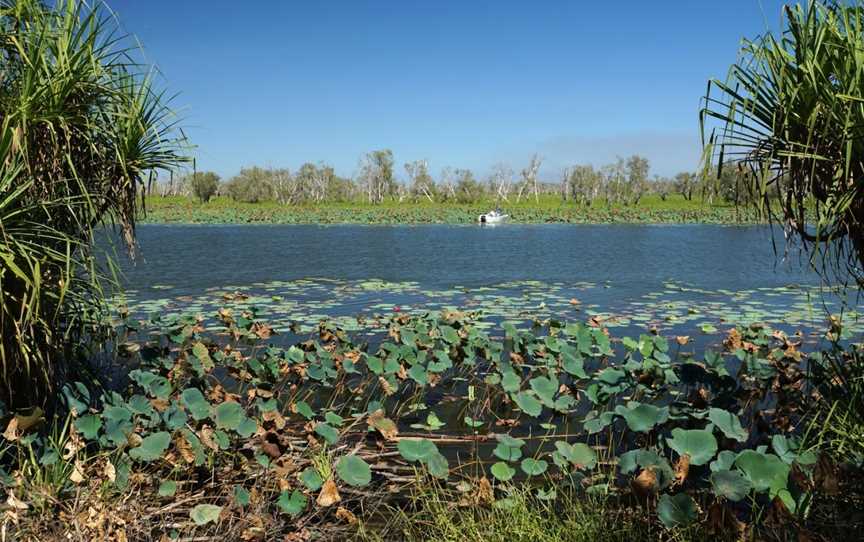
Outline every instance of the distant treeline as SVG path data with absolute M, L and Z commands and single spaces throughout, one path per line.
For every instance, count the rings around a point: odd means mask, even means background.
M 305 163 L 297 170 L 255 167 L 243 168 L 236 176 L 224 181 L 215 173 L 194 171 L 190 174 L 171 178 L 150 186 L 148 195 L 197 197 L 203 203 L 218 195 L 227 196 L 239 202 L 252 203 L 275 201 L 286 206 L 331 202 L 365 202 L 376 204 L 386 201 L 413 202 L 419 201 L 469 203 L 492 199 L 502 202 L 519 202 L 527 198 L 539 199 L 541 194 L 560 194 L 562 200 L 589 206 L 596 201 L 620 205 L 636 205 L 646 194 L 655 194 L 664 200 L 671 194 L 679 194 L 688 201 L 696 198 L 708 204 L 721 201 L 743 203 L 750 199 L 742 170 L 731 163 L 718 176 L 715 172 L 680 172 L 673 178 L 651 175 L 649 160 L 637 154 L 597 168 L 591 165 L 577 165 L 563 169 L 557 182 L 540 182 L 536 176 L 543 160 L 535 155 L 525 167 L 517 172 L 506 163 L 495 164 L 486 179 L 478 180 L 470 169 L 444 167 L 434 179 L 426 159 L 404 163 L 405 180 L 397 180 L 392 150 L 384 149 L 365 154 L 354 179 L 338 176 L 332 167 L 324 163 Z

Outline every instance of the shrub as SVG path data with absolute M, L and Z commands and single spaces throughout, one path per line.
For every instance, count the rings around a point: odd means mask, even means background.
M 103 223 L 117 223 L 129 250 L 135 245 L 136 198 L 152 170 L 173 168 L 182 160 L 172 126 L 176 122 L 138 63 L 130 61 L 136 49 L 118 37 L 118 24 L 98 6 L 91 7 L 79 0 L 47 5 L 37 0 L 0 0 L 0 53 L 3 59 L 3 79 L 0 83 L 0 211 L 0 397 L 9 407 L 45 403 L 76 353 L 92 338 L 103 299 L 100 277 L 92 243 L 95 229 Z
M 217 194 L 219 185 L 219 176 L 212 172 L 196 172 L 191 176 L 189 181 L 194 195 L 203 203 L 208 202 L 213 196 Z
M 275 192 L 271 177 L 270 172 L 258 167 L 240 169 L 240 173 L 228 182 L 226 188 L 229 196 L 236 201 L 248 203 L 256 203 L 275 199 Z

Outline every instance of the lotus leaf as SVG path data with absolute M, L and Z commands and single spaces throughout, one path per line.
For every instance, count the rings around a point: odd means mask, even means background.
M 712 486 L 715 494 L 726 498 L 732 501 L 739 501 L 747 496 L 752 487 L 750 482 L 740 471 L 721 470 L 712 473 L 711 478 Z
M 79 431 L 84 438 L 88 440 L 94 440 L 98 435 L 98 433 L 102 426 L 102 419 L 98 416 L 93 414 L 89 414 L 76 419 L 74 423 L 75 428 Z
M 710 421 L 715 425 L 729 438 L 742 442 L 746 442 L 748 438 L 748 432 L 742 426 L 738 416 L 726 410 L 717 408 L 710 408 L 708 415 Z
M 168 432 L 158 432 L 143 438 L 139 446 L 129 451 L 129 456 L 140 461 L 149 462 L 162 458 L 170 443 L 171 437 Z
M 211 405 L 205 398 L 200 390 L 196 388 L 187 388 L 182 392 L 181 397 L 183 402 L 189 410 L 193 418 L 198 421 L 208 418 L 211 413 Z
M 543 460 L 538 460 L 531 458 L 526 458 L 522 460 L 521 465 L 522 470 L 529 476 L 535 476 L 543 474 L 548 469 L 548 463 Z
M 652 405 L 641 403 L 632 402 L 626 406 L 619 405 L 614 412 L 624 418 L 629 428 L 635 432 L 648 432 L 653 429 L 656 425 L 661 424 L 668 420 L 669 415 L 669 411 L 668 407 L 659 408 Z
M 336 466 L 336 472 L 343 481 L 352 486 L 366 486 L 371 480 L 371 470 L 369 466 L 363 459 L 356 455 L 352 454 L 344 457 L 339 460 Z
M 518 392 L 520 393 L 511 395 L 511 397 L 521 410 L 530 416 L 535 417 L 539 417 L 542 413 L 543 405 L 531 392 Z
M 775 455 L 752 450 L 744 450 L 736 457 L 735 466 L 740 469 L 751 483 L 755 491 L 762 492 L 770 490 L 775 492 L 786 488 L 790 467 Z
M 249 505 L 250 501 L 250 494 L 248 490 L 241 486 L 237 485 L 238 486 L 234 486 L 234 492 L 233 490 L 234 499 L 237 504 L 242 507 Z
M 403 458 L 411 462 L 417 461 L 426 462 L 429 458 L 438 453 L 438 449 L 434 442 L 427 439 L 403 439 L 399 439 L 398 449 Z
M 514 469 L 504 462 L 496 462 L 491 468 L 491 472 L 494 477 L 498 480 L 504 482 L 508 481 L 513 478 L 516 473 L 515 469 Z
M 307 488 L 311 491 L 316 491 L 321 488 L 324 481 L 317 469 L 310 467 L 304 470 L 300 475 L 300 479 Z
M 690 464 L 698 466 L 708 463 L 715 455 L 718 448 L 718 444 L 714 436 L 709 431 L 696 429 L 692 430 L 687 430 L 679 428 L 672 429 L 672 438 L 667 440 L 667 444 L 681 456 L 686 455 L 690 456 Z
M 315 425 L 315 432 L 323 438 L 330 444 L 335 444 L 339 438 L 339 434 L 338 430 L 329 425 L 325 423 L 320 422 Z
M 698 518 L 698 511 L 696 503 L 690 496 L 685 493 L 680 493 L 676 495 L 663 494 L 658 501 L 657 510 L 658 516 L 664 526 L 670 529 L 677 527 L 683 527 L 691 524 Z

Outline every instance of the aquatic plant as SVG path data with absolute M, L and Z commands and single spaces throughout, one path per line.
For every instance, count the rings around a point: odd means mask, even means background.
M 381 315 L 370 320 L 376 335 L 353 335 L 327 319 L 320 321 L 312 336 L 282 347 L 274 344 L 274 329 L 239 297 L 217 312 L 220 327 L 207 329 L 197 315 L 154 315 L 145 322 L 121 321 L 119 330 L 131 366 L 127 387 L 98 394 L 79 384 L 66 386 L 62 394 L 73 417 L 68 434 L 74 454 L 61 454 L 68 469 L 60 487 L 109 484 L 113 491 L 135 490 L 182 502 L 182 487 L 206 488 L 193 507 L 168 507 L 142 536 L 162 536 L 164 525 L 190 524 L 252 533 L 259 513 L 276 516 L 283 532 L 310 527 L 314 518 L 348 518 L 361 513 L 365 496 L 382 487 L 407 489 L 420 478 L 464 485 L 466 494 L 489 494 L 490 502 L 505 501 L 515 485 L 530 484 L 540 498 L 558 489 L 620 501 L 630 494 L 656 512 L 659 524 L 676 530 L 726 514 L 755 524 L 766 510 L 777 508 L 789 516 L 789 525 L 804 525 L 815 490 L 835 468 L 801 439 L 808 413 L 801 408 L 812 390 L 799 364 L 803 356 L 795 339 L 761 326 L 730 329 L 721 352 L 708 352 L 701 358 L 679 352 L 667 338 L 649 334 L 617 340 L 599 325 L 551 321 L 532 329 L 507 323 L 497 328 L 478 327 L 477 315 L 448 310 L 438 313 Z M 12 418 L 5 434 L 12 444 L 27 439 L 35 457 L 53 457 L 52 446 L 21 416 Z M 242 508 L 247 498 L 254 499 L 257 512 L 229 525 L 217 521 L 221 510 Z

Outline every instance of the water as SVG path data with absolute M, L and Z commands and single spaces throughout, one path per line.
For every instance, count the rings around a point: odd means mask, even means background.
M 121 259 L 129 305 L 142 311 L 187 310 L 209 313 L 222 302 L 221 294 L 241 289 L 281 327 L 295 321 L 310 326 L 323 316 L 340 316 L 346 322 L 363 312 L 446 307 L 476 308 L 503 319 L 599 317 L 612 325 L 643 328 L 651 326 L 685 334 L 703 326 L 758 320 L 783 324 L 792 329 L 823 326 L 825 316 L 819 278 L 796 258 L 783 260 L 774 251 L 771 228 L 756 226 L 737 227 L 705 225 L 621 225 L 387 226 L 207 226 L 146 225 L 139 227 L 140 259 L 134 264 Z M 829 296 L 829 309 L 840 310 L 835 298 Z M 779 251 L 783 249 L 783 239 L 773 236 Z

